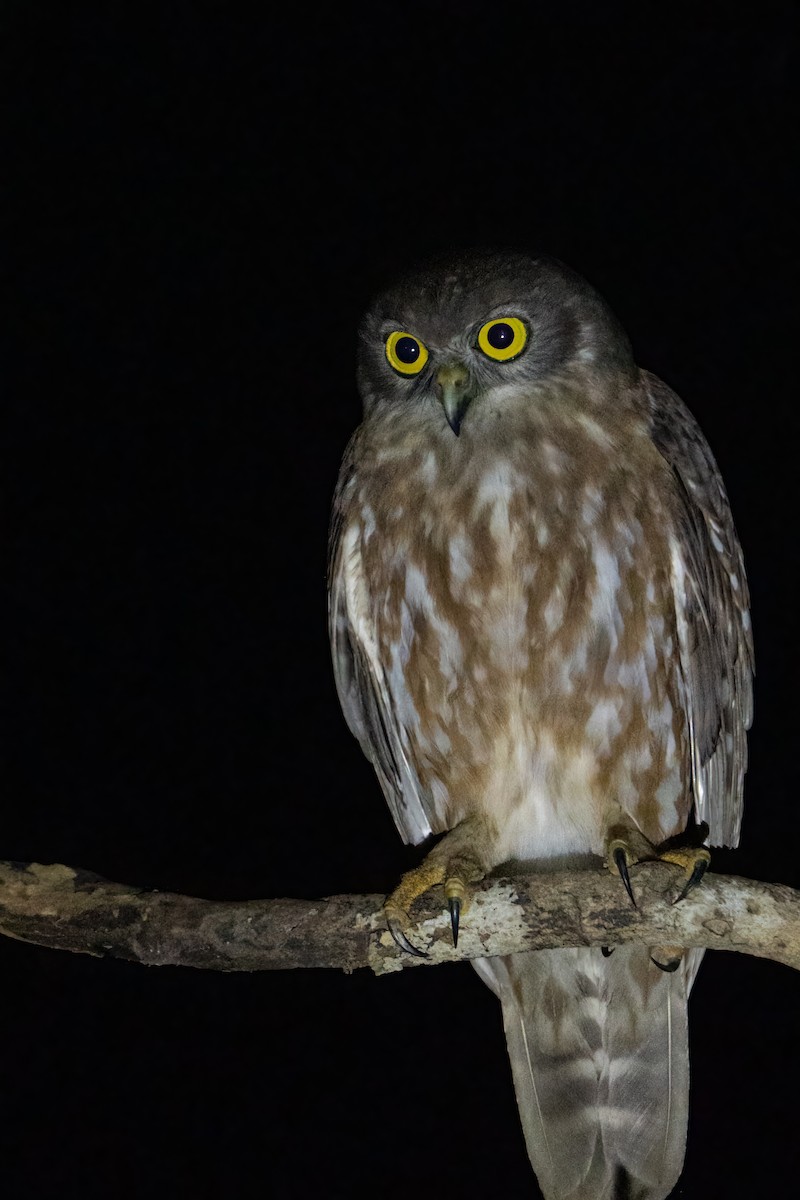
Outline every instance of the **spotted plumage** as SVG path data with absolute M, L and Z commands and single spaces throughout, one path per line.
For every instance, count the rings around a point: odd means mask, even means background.
M 422 269 L 377 300 L 361 326 L 359 372 L 365 419 L 346 450 L 334 504 L 331 539 L 330 624 L 337 687 L 347 721 L 373 764 L 401 835 L 410 843 L 454 829 L 481 874 L 513 859 L 543 865 L 606 854 L 611 829 L 629 828 L 656 845 L 683 832 L 692 817 L 709 824 L 712 844 L 737 844 L 751 700 L 752 652 L 742 558 L 718 470 L 694 419 L 667 386 L 636 367 L 624 334 L 602 300 L 578 277 L 552 260 L 479 254 Z M 688 954 L 675 974 L 660 973 L 642 949 L 629 948 L 605 960 L 597 951 L 557 951 L 477 964 L 501 1000 L 528 1150 L 547 1200 L 595 1200 L 626 1195 L 654 1200 L 668 1196 L 682 1165 L 687 1106 L 686 999 L 700 956 Z M 673 1078 L 665 1100 L 664 1071 Z

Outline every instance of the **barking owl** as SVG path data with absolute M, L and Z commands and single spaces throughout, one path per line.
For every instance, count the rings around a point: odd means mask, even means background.
M 743 559 L 717 465 L 694 419 L 670 388 L 635 365 L 627 338 L 605 303 L 583 280 L 553 259 L 477 253 L 421 268 L 377 299 L 360 328 L 358 379 L 365 417 L 346 450 L 334 502 L 330 554 L 330 631 L 338 692 L 347 722 L 374 766 L 399 832 L 407 843 L 445 835 L 386 900 L 386 917 L 395 939 L 410 953 L 423 953 L 407 935 L 409 906 L 430 886 L 442 884 L 455 938 L 468 916 L 470 884 L 511 859 L 534 870 L 606 860 L 632 895 L 628 867 L 641 859 L 668 858 L 686 871 L 678 899 L 701 878 L 710 857 L 703 843 L 737 845 L 752 693 L 752 647 Z M 664 1200 L 682 1170 L 688 1109 L 687 998 L 702 952 L 627 946 L 615 950 L 561 949 L 477 961 L 476 970 L 500 998 L 519 1109 L 529 1154 L 545 1200 Z

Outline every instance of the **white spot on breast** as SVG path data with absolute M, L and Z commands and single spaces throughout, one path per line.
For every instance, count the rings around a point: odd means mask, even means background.
M 618 536 L 625 542 L 630 545 L 639 542 L 643 539 L 643 532 L 641 522 L 635 517 L 629 513 L 624 518 L 614 521 L 614 528 Z
M 473 573 L 472 554 L 472 545 L 464 533 L 454 535 L 451 539 L 448 548 L 451 579 L 458 584 L 463 584 Z
M 433 602 L 424 574 L 411 561 L 406 566 L 406 578 L 405 597 L 409 610 L 416 610 L 423 613 L 430 625 L 439 650 L 438 660 L 439 668 L 451 691 L 457 687 L 463 664 L 463 649 L 459 633 L 455 626 L 441 616 Z M 413 630 L 409 637 L 413 637 Z
M 648 743 L 644 743 L 630 755 L 632 771 L 643 771 L 648 769 L 652 766 L 653 760 L 651 749 Z
M 649 701 L 651 693 L 648 675 L 643 658 L 637 658 L 631 662 L 619 663 L 614 671 L 613 663 L 609 664 L 604 675 L 604 682 L 613 682 L 616 675 L 616 681 L 620 687 L 628 691 L 637 691 L 644 701 Z
M 418 567 L 411 562 L 406 562 L 406 577 L 405 596 L 410 606 L 415 607 L 427 612 L 431 607 L 431 598 L 425 577 Z
M 648 670 L 655 669 L 657 658 L 657 646 L 664 646 L 664 618 L 660 615 L 651 615 L 648 620 L 646 634 L 643 647 L 643 654 Z
M 489 524 L 489 530 L 492 536 L 497 543 L 504 543 L 508 541 L 510 537 L 510 527 L 507 504 L 499 499 L 493 503 Z
M 591 619 L 593 624 L 607 627 L 612 633 L 612 649 L 616 648 L 616 620 L 619 616 L 617 600 L 621 581 L 618 560 L 605 542 L 598 540 L 593 543 L 592 554 L 596 572 L 596 581 L 592 596 Z
M 584 491 L 581 513 L 581 519 L 584 525 L 591 527 L 595 522 L 603 507 L 603 497 L 597 488 L 593 486 L 589 486 Z
M 508 507 L 516 487 L 525 487 L 525 480 L 507 463 L 500 462 L 495 464 L 482 475 L 475 496 L 475 515 L 479 514 L 487 505 Z
M 665 753 L 665 762 L 668 768 L 674 767 L 676 760 L 676 742 L 671 722 L 667 731 Z M 672 710 L 670 704 L 670 715 Z
M 543 615 L 547 632 L 552 634 L 560 627 L 563 621 L 565 609 L 565 599 L 564 594 L 561 589 L 557 587 L 551 594 L 543 611 Z
M 433 451 L 429 451 L 418 467 L 417 475 L 421 483 L 428 487 L 432 487 L 436 483 L 438 476 L 438 466 L 435 455 Z
M 558 663 L 558 681 L 561 694 L 570 695 L 575 691 L 576 682 L 580 683 L 586 672 L 588 661 L 588 644 L 586 640 L 582 640 L 573 650 L 570 655 L 560 656 Z
M 576 419 L 590 439 L 599 445 L 604 446 L 610 445 L 610 440 L 608 434 L 598 421 L 585 412 L 577 412 Z
M 567 461 L 567 457 L 564 452 L 553 443 L 548 440 L 542 440 L 539 447 L 546 469 L 551 476 L 556 477 L 563 473 Z
M 605 699 L 599 701 L 595 706 L 586 725 L 586 735 L 597 743 L 599 752 L 607 754 L 610 750 L 612 740 L 618 736 L 622 728 L 619 712 L 619 703 L 611 699 Z
M 443 754 L 448 754 L 452 746 L 450 738 L 442 727 L 438 725 L 434 737 L 434 743 L 437 749 Z

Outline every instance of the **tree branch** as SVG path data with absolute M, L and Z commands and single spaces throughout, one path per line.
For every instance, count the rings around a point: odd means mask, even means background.
M 112 956 L 148 965 L 177 965 L 225 971 L 271 970 L 304 967 L 332 967 L 348 971 L 369 965 L 378 975 L 408 967 L 546 948 L 631 943 L 724 949 L 770 958 L 800 970 L 800 893 L 784 886 L 710 874 L 682 903 L 672 904 L 681 877 L 678 869 L 662 863 L 645 863 L 630 871 L 639 906 L 634 910 L 620 882 L 603 869 L 533 874 L 489 879 L 476 886 L 463 923 L 458 950 L 453 948 L 441 897 L 436 889 L 414 906 L 415 927 L 409 937 L 429 955 L 420 959 L 399 951 L 383 925 L 380 895 L 340 896 L 314 901 L 288 899 L 220 902 L 123 886 L 70 866 L 0 863 L 0 933 L 32 944 L 98 956 Z

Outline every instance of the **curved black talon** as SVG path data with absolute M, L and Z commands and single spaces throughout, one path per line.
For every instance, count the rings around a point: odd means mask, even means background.
M 632 904 L 634 908 L 638 907 L 632 890 L 625 851 L 622 847 L 617 847 L 613 853 L 614 861 Z
M 601 950 L 603 957 L 607 958 L 611 956 L 614 951 L 614 947 L 602 946 Z
M 452 935 L 454 948 L 457 948 L 458 941 L 461 901 L 456 897 L 451 897 L 448 901 L 451 923 Z
M 676 904 L 683 900 L 693 888 L 699 884 L 709 867 L 709 859 L 700 859 L 695 865 L 691 874 L 680 893 L 672 903 Z
M 387 927 L 396 945 L 403 951 L 417 957 L 424 958 L 429 958 L 427 953 L 416 948 L 408 939 L 405 934 L 391 919 L 387 919 Z
M 651 961 L 661 970 L 666 973 L 672 973 L 676 971 L 680 965 L 681 961 L 681 957 L 664 963 L 660 962 L 651 956 Z

